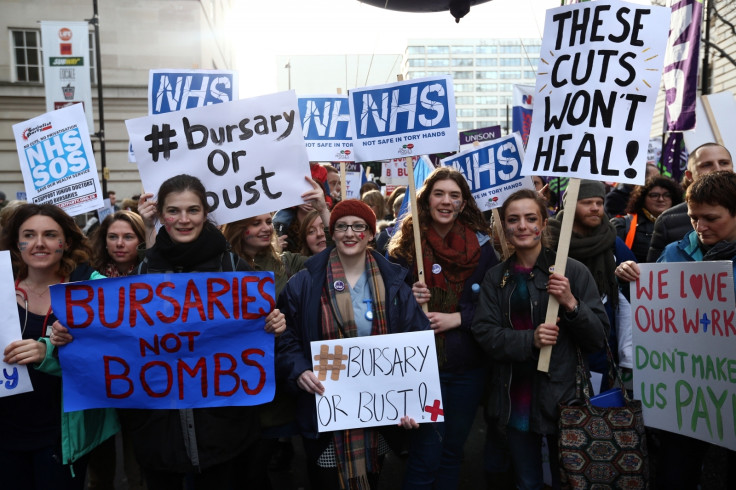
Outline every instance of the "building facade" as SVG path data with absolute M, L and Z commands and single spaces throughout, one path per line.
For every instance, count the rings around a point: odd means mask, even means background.
M 148 115 L 147 88 L 150 69 L 169 68 L 234 69 L 232 45 L 226 38 L 228 16 L 232 0 L 127 0 L 123 2 L 99 1 L 100 48 L 102 72 L 105 126 L 106 164 L 109 171 L 108 190 L 115 190 L 119 200 L 142 192 L 142 187 L 136 165 L 128 162 L 128 138 L 124 120 Z M 39 20 L 81 21 L 93 18 L 93 0 L 1 0 L 0 26 L 6 33 L 0 36 L 0 189 L 12 200 L 24 187 L 11 126 L 46 112 L 42 63 L 42 50 Z M 99 131 L 96 64 L 92 55 L 92 86 L 95 127 L 89 130 L 95 134 Z M 102 166 L 98 139 L 92 137 L 98 169 Z M 90 25 L 90 53 L 95 53 L 94 37 Z

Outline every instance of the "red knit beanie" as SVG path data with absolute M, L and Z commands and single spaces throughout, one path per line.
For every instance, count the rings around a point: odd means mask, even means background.
M 361 201 L 356 199 L 347 199 L 338 203 L 331 211 L 329 226 L 330 235 L 334 235 L 334 227 L 337 220 L 346 216 L 353 216 L 358 217 L 364 220 L 368 226 L 370 231 L 375 235 L 376 233 L 376 217 L 374 212 L 368 205 Z

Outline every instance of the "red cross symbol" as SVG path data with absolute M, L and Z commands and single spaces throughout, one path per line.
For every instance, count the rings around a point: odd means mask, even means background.
M 436 399 L 431 406 L 429 405 L 425 406 L 425 412 L 431 413 L 431 421 L 437 421 L 439 415 L 444 416 L 444 410 L 440 408 L 440 401 Z

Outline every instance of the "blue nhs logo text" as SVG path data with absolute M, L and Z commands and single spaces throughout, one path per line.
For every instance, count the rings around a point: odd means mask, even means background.
M 304 138 L 308 140 L 343 140 L 350 139 L 349 132 L 350 115 L 349 110 L 349 103 L 347 97 L 339 98 L 298 98 L 298 106 L 302 124 Z
M 404 84 L 381 89 L 351 93 L 355 114 L 357 138 L 361 139 L 450 127 L 450 121 L 447 80 L 429 80 L 431 81 Z
M 232 75 L 220 73 L 216 75 L 184 73 L 153 73 L 150 92 L 152 99 L 151 104 L 152 114 L 158 114 L 199 107 L 219 103 L 232 101 L 234 81 Z
M 508 182 L 516 180 L 521 177 L 521 159 L 517 148 L 513 141 L 508 140 L 495 145 L 487 146 L 454 159 L 442 162 L 447 166 L 451 166 L 462 173 L 468 182 L 472 192 L 487 189 Z

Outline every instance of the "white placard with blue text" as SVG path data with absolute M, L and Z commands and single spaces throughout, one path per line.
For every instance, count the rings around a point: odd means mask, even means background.
M 354 161 L 353 148 L 348 96 L 344 95 L 316 95 L 299 97 L 298 102 L 304 138 L 310 161 Z
M 653 113 L 661 78 L 670 22 L 670 8 L 609 0 L 597 0 L 547 10 L 533 106 L 533 117 L 523 168 L 524 175 L 543 175 L 551 177 L 572 177 L 640 185 L 644 183 L 648 143 Z
M 5 284 L 0 289 L 0 351 L 4 350 L 11 342 L 21 339 L 21 330 L 23 326 L 20 322 L 17 308 L 14 281 L 9 251 L 0 251 L 0 284 Z M 7 364 L 0 357 L 0 397 L 11 396 L 17 394 L 33 391 L 26 365 Z
M 736 312 L 734 308 L 734 287 L 733 262 L 726 261 L 656 263 L 640 264 L 640 278 L 630 284 L 632 321 L 634 397 L 642 401 L 645 425 L 651 427 L 680 434 L 731 449 L 736 451 Z
M 54 204 L 73 216 L 97 210 L 103 206 L 102 193 L 85 114 L 81 104 L 76 104 L 35 117 L 27 121 L 13 125 L 13 129 L 27 196 L 28 202 L 38 204 Z
M 447 76 L 423 78 L 355 89 L 350 91 L 350 110 L 352 125 L 355 160 L 359 162 L 400 158 L 423 154 L 430 154 L 458 150 L 458 141 L 452 76 Z
M 464 175 L 469 185 L 472 194 L 481 211 L 500 207 L 508 196 L 521 189 L 535 190 L 532 178 L 521 174 L 521 164 L 524 153 L 523 146 L 519 133 L 515 132 L 505 137 L 497 139 L 441 160 L 442 165 L 453 167 Z
M 301 194 L 312 188 L 303 177 L 311 175 L 298 114 L 297 101 L 294 90 L 231 102 L 128 120 L 126 124 L 135 153 L 142 182 L 146 192 L 157 193 L 161 184 L 170 177 L 181 174 L 188 174 L 199 178 L 207 191 L 207 200 L 215 223 L 224 224 L 303 203 Z
M 325 388 L 324 395 L 315 395 L 318 426 L 320 432 L 366 427 L 397 425 L 404 415 L 411 416 L 417 423 L 444 422 L 444 417 L 434 336 L 432 330 L 395 334 L 345 338 L 337 340 L 311 342 L 313 370 Z
M 192 70 L 158 69 L 149 71 L 148 101 L 149 107 L 149 115 L 171 112 L 238 100 L 238 85 L 237 72 L 229 70 Z

